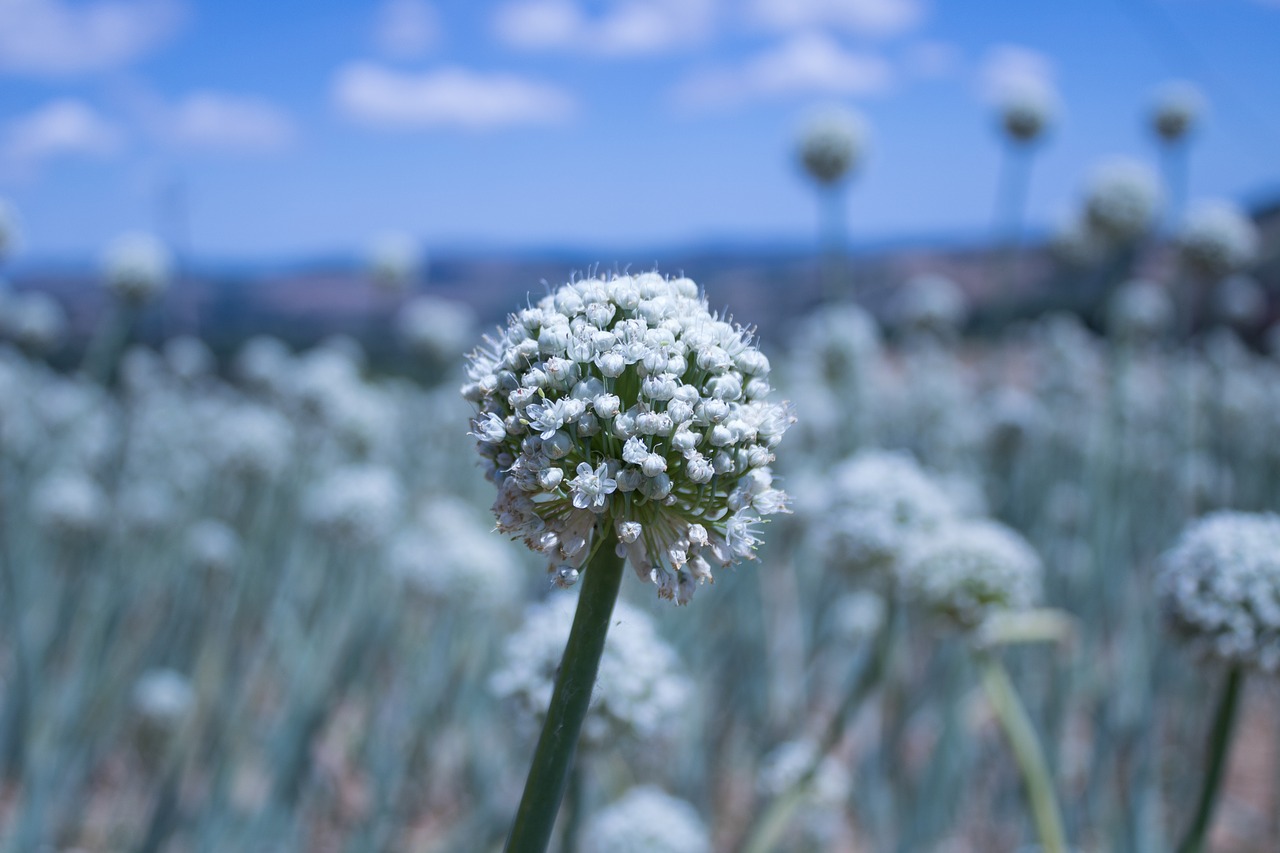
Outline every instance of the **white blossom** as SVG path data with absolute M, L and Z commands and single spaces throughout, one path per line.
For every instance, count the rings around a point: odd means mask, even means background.
M 710 834 L 691 803 L 670 796 L 655 786 L 643 786 L 630 789 L 623 797 L 592 816 L 585 829 L 585 849 L 598 853 L 711 853 L 712 848 Z

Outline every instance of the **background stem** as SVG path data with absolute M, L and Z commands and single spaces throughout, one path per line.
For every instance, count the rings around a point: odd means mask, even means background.
M 1193 821 L 1178 849 L 1178 853 L 1198 853 L 1204 849 L 1204 844 L 1212 819 L 1224 773 L 1244 678 L 1243 670 L 1238 665 L 1229 670 L 1215 714 L 1209 740 L 1208 763 Z

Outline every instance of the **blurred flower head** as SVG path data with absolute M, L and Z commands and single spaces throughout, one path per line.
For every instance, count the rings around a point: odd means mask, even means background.
M 1145 164 L 1132 159 L 1116 158 L 1105 162 L 1095 169 L 1087 187 L 1085 201 L 1085 214 L 1089 228 L 1107 242 L 1118 245 L 1126 245 L 1137 241 L 1152 229 L 1163 205 L 1163 192 L 1155 173 Z
M 1192 84 L 1184 81 L 1174 81 L 1164 85 L 1157 90 L 1151 107 L 1150 118 L 1152 129 L 1161 140 L 1170 143 L 1178 142 L 1194 131 L 1206 107 L 1204 96 L 1198 88 Z
M 631 789 L 620 799 L 593 815 L 585 829 L 584 849 L 602 853 L 709 853 L 712 849 L 710 833 L 690 803 L 670 796 L 655 786 L 642 786 Z
M 867 134 L 865 120 L 849 108 L 832 106 L 814 114 L 803 126 L 800 133 L 798 147 L 800 162 L 808 174 L 821 185 L 832 186 L 843 180 L 860 165 L 864 155 Z
M 1218 200 L 1200 203 L 1190 211 L 1178 237 L 1181 258 L 1191 271 L 1207 279 L 1212 280 L 1243 269 L 1253 263 L 1257 256 L 1259 239 L 1257 229 L 1251 218 L 1236 205 L 1230 202 Z
M 1247 666 L 1273 673 L 1280 669 L 1280 515 L 1221 511 L 1189 523 L 1162 561 L 1156 587 L 1169 624 L 1200 654 L 1230 664 Z
M 103 267 L 106 286 L 120 300 L 129 304 L 140 304 L 158 297 L 168 286 L 171 273 L 171 259 L 168 251 L 155 236 L 144 233 L 129 233 L 116 238 L 109 246 L 104 256 Z

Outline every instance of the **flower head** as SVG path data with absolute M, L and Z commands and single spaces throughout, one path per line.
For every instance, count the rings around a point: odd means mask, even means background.
M 1258 251 L 1258 231 L 1252 220 L 1236 205 L 1223 201 L 1211 201 L 1200 204 L 1189 213 L 1178 240 L 1182 261 L 1194 272 L 1210 279 L 1237 272 L 1253 263 Z
M 1183 532 L 1171 550 L 1164 555 L 1156 587 L 1169 624 L 1205 656 L 1229 663 L 1254 667 L 1272 673 L 1280 670 L 1280 516 L 1269 513 L 1248 513 L 1224 510 L 1194 521 Z
M 117 238 L 109 247 L 104 259 L 105 278 L 107 287 L 122 301 L 134 304 L 145 302 L 157 297 L 168 286 L 171 270 L 171 260 L 168 251 L 158 239 L 147 233 L 130 233 Z
M 1190 83 L 1179 81 L 1165 84 L 1156 94 L 1150 116 L 1152 129 L 1164 142 L 1173 143 L 1181 140 L 1194 130 L 1205 108 L 1205 100 L 1199 89 Z
M 603 530 L 615 531 L 620 552 L 643 580 L 657 584 L 660 596 L 685 604 L 699 582 L 712 579 L 711 564 L 726 566 L 753 555 L 756 520 L 785 509 L 785 495 L 773 487 L 771 469 L 775 448 L 794 418 L 788 405 L 767 402 L 769 365 L 745 331 L 711 314 L 694 281 L 647 274 L 572 282 L 512 317 L 501 334 L 472 355 L 463 394 L 479 408 L 470 431 L 500 493 L 493 507 L 499 529 L 548 557 L 552 572 L 583 567 Z
M 687 802 L 673 797 L 652 785 L 633 788 L 620 799 L 594 815 L 586 827 L 586 849 L 603 853 L 709 853 L 712 849 L 710 834 L 693 807 Z
M 1116 159 L 1104 163 L 1094 172 L 1086 194 L 1085 211 L 1088 225 L 1096 234 L 1111 243 L 1123 245 L 1137 241 L 1151 229 L 1163 203 L 1163 193 L 1156 175 L 1149 167 L 1137 161 L 1125 159 Z
M 859 115 L 845 108 L 830 108 L 811 118 L 802 130 L 799 143 L 799 155 L 801 163 L 810 176 L 821 185 L 834 185 L 846 177 L 859 163 L 862 158 L 866 134 L 865 123 Z
M 966 630 L 976 628 L 989 616 L 1003 610 L 1029 608 L 1039 595 L 1043 568 L 1038 555 L 1018 533 L 996 522 L 975 520 L 951 524 L 930 535 L 922 535 L 913 544 L 898 570 L 902 590 L 907 599 Z
M 1040 138 L 1053 122 L 1058 109 L 1057 99 L 1051 88 L 1043 81 L 1027 79 L 1010 86 L 1001 94 L 998 109 L 1001 128 L 1016 143 L 1031 143 Z

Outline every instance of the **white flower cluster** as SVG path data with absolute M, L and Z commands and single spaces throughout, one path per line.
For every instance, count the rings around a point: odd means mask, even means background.
M 694 281 L 649 274 L 572 282 L 514 316 L 500 336 L 472 355 L 463 396 L 480 408 L 471 428 L 499 494 L 493 508 L 500 530 L 548 557 L 558 576 L 573 578 L 596 547 L 602 531 L 610 527 L 639 578 L 656 584 L 661 597 L 686 604 L 698 584 L 712 579 L 712 562 L 724 567 L 754 555 L 760 518 L 786 509 L 786 496 L 772 484 L 773 451 L 794 419 L 790 405 L 768 403 L 770 361 L 752 345 L 747 332 L 713 316 Z
M 374 285 L 389 293 L 400 293 L 409 287 L 418 275 L 423 261 L 422 249 L 418 241 L 408 234 L 390 233 L 378 237 L 371 247 L 369 260 L 370 272 Z
M 999 523 L 987 520 L 972 520 L 946 525 L 932 534 L 919 536 L 911 545 L 899 568 L 899 581 L 905 599 L 936 615 L 949 620 L 962 629 L 975 629 L 989 616 L 998 611 L 1031 607 L 1039 596 L 1043 566 L 1036 552 L 1018 533 Z
M 1254 222 L 1237 206 L 1227 201 L 1209 201 L 1196 206 L 1188 215 L 1178 239 L 1181 257 L 1190 269 L 1207 278 L 1217 278 L 1242 269 L 1252 264 L 1257 255 L 1259 242 L 1258 232 Z
M 1194 129 L 1205 107 L 1204 97 L 1198 88 L 1187 82 L 1177 81 L 1165 85 L 1157 92 L 1152 108 L 1151 117 L 1152 127 L 1160 138 L 1170 143 L 1179 141 Z
M 223 522 L 213 518 L 205 518 L 192 525 L 186 535 L 186 553 L 193 566 L 199 570 L 214 574 L 229 574 L 234 571 L 242 553 L 241 539 L 234 529 Z
M 67 315 L 61 304 L 48 294 L 36 290 L 15 294 L 8 302 L 0 331 L 25 352 L 35 355 L 43 355 L 53 351 L 60 345 L 65 337 L 68 324 Z
M 32 497 L 32 512 L 37 524 L 53 539 L 81 539 L 95 536 L 103 532 L 108 520 L 109 502 L 101 487 L 90 476 L 78 471 L 67 471 L 51 474 L 37 486 Z
M 712 847 L 710 834 L 693 806 L 687 802 L 673 797 L 654 786 L 639 786 L 631 789 L 620 799 L 595 814 L 586 827 L 584 849 L 599 853 L 711 853 Z
M 1228 276 L 1218 283 L 1213 293 L 1213 313 L 1221 321 L 1238 328 L 1247 330 L 1265 318 L 1267 311 L 1267 294 L 1262 285 L 1252 276 L 1245 274 L 1236 274 Z
M 802 739 L 783 743 L 772 751 L 765 759 L 758 776 L 757 787 L 761 794 L 768 798 L 775 798 L 783 795 L 795 788 L 801 777 L 818 759 L 816 745 L 810 740 Z M 815 805 L 822 807 L 840 807 L 849 796 L 852 782 L 848 771 L 834 756 L 828 755 L 821 758 L 809 783 L 809 791 Z
M 189 680 L 182 674 L 173 670 L 161 668 L 146 671 L 138 679 L 134 686 L 132 697 L 134 708 L 141 717 L 151 723 L 164 728 L 172 728 L 180 724 L 194 707 L 196 698 L 194 690 Z
M 1177 632 L 1185 636 L 1198 652 L 1230 664 L 1246 665 L 1272 673 L 1280 671 L 1280 517 L 1274 514 L 1221 511 L 1192 522 L 1163 559 L 1156 586 L 1168 620 Z
M 662 639 L 649 616 L 621 599 L 616 604 L 582 736 L 586 743 L 597 745 L 616 743 L 621 737 L 648 744 L 670 733 L 688 704 L 692 690 L 674 650 Z M 514 701 L 529 722 L 540 721 L 549 706 L 556 676 L 568 639 L 577 603 L 576 594 L 558 592 L 546 601 L 529 606 L 521 626 L 506 642 L 503 667 L 491 677 L 490 688 L 499 699 Z
M 858 165 L 862 157 L 866 134 L 865 123 L 859 115 L 845 108 L 833 107 L 813 116 L 801 131 L 799 142 L 799 155 L 801 163 L 807 172 L 821 185 L 834 185 L 840 181 Z
M 892 451 L 866 450 L 838 464 L 830 475 L 827 499 L 817 529 L 820 540 L 819 546 L 825 553 L 830 563 L 857 572 L 878 572 L 891 570 L 900 559 L 907 546 L 916 536 L 933 531 L 956 515 L 954 506 L 943 490 L 923 472 L 909 455 Z
M 1097 235 L 1114 244 L 1128 244 L 1138 240 L 1152 229 L 1163 203 L 1163 193 L 1155 173 L 1143 163 L 1127 159 L 1116 159 L 1104 163 L 1095 170 L 1086 192 L 1085 212 L 1088 225 Z
M 415 358 L 438 363 L 450 363 L 462 356 L 475 337 L 476 317 L 471 308 L 463 303 L 432 296 L 417 296 L 408 301 L 398 313 L 395 321 L 398 338 L 406 351 Z
M 908 279 L 894 295 L 887 308 L 890 323 L 901 331 L 909 333 L 930 333 L 943 337 L 954 335 L 964 324 L 968 316 L 968 301 L 964 292 L 954 281 L 944 276 L 933 274 L 921 274 Z
M 438 497 L 424 502 L 417 514 L 417 524 L 406 528 L 394 540 L 388 556 L 388 570 L 410 589 L 433 600 L 478 602 L 484 605 L 495 605 L 507 602 L 520 591 L 519 567 L 510 546 L 492 536 L 487 526 L 482 524 L 472 506 L 454 497 Z
M 1161 337 L 1171 329 L 1175 319 L 1175 306 L 1166 288 L 1155 282 L 1144 279 L 1134 279 L 1120 286 L 1108 302 L 1108 332 L 1118 340 L 1132 342 L 1150 341 Z
M 1041 136 L 1053 122 L 1058 108 L 1057 100 L 1052 90 L 1047 85 L 1029 80 L 1008 88 L 1001 97 L 999 105 L 999 116 L 1002 129 L 1012 140 L 1022 143 L 1033 142 Z
M 304 508 L 306 519 L 323 535 L 332 541 L 355 546 L 371 546 L 383 540 L 399 521 L 402 493 L 398 480 L 389 469 L 375 465 L 353 464 L 339 467 L 311 486 Z
M 104 270 L 106 286 L 121 300 L 131 304 L 139 304 L 150 300 L 160 295 L 168 285 L 171 272 L 171 261 L 168 251 L 158 239 L 147 233 L 130 233 L 118 237 L 108 248 L 104 258 Z

